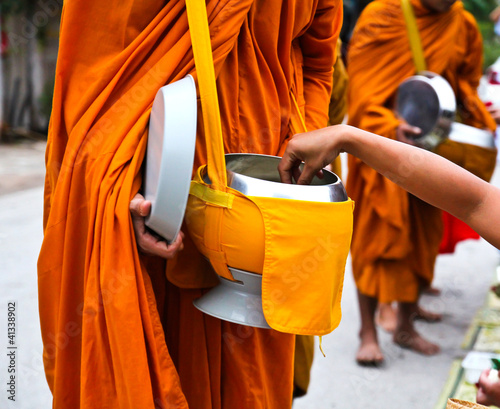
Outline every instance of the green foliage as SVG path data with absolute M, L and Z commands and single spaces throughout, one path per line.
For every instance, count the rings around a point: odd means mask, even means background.
M 483 37 L 483 48 L 484 62 L 483 67 L 486 68 L 493 64 L 497 59 L 500 55 L 500 38 L 495 35 L 493 29 L 493 22 L 488 20 L 484 21 L 478 21 L 478 25 L 480 30 Z
M 498 370 L 500 369 L 500 362 L 499 360 L 495 358 L 491 358 L 492 364 L 492 368 Z
M 465 9 L 469 11 L 479 20 L 488 20 L 489 13 L 496 7 L 496 0 L 463 0 L 464 5 Z
M 22 10 L 23 1 L 11 0 L 2 0 L 0 3 L 0 13 L 3 17 L 4 16 L 11 14 L 15 14 L 21 12 Z
M 14 14 L 18 14 L 22 13 L 26 11 L 32 11 L 36 8 L 37 0 L 0 0 L 0 12 L 2 16 L 6 16 Z
M 489 15 L 497 6 L 496 0 L 463 0 L 464 7 L 473 14 L 476 19 L 483 38 L 483 50 L 484 60 L 483 67 L 486 68 L 495 62 L 500 55 L 500 38 L 495 35 L 493 22 L 489 19 Z

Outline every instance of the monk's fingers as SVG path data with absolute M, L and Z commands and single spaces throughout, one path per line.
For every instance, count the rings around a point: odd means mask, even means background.
M 137 241 L 139 245 L 139 238 L 146 233 L 145 219 L 146 218 L 140 215 L 140 203 L 136 202 L 134 204 L 134 198 L 130 204 L 130 208 L 132 223 Z
M 131 211 L 132 216 L 142 217 L 146 217 L 150 213 L 151 207 L 151 202 L 145 200 L 145 199 L 141 194 L 137 193 L 131 201 L 129 205 L 130 213 Z
M 413 126 L 412 126 L 409 131 L 410 134 L 416 136 L 418 136 L 422 134 L 422 132 L 421 128 Z
M 129 205 L 129 209 L 130 211 L 138 249 L 145 254 L 154 255 L 163 255 L 167 254 L 166 249 L 166 242 L 162 245 L 163 240 L 158 236 L 147 230 L 145 223 L 145 217 L 150 214 L 151 207 L 151 203 L 145 200 L 143 196 L 139 193 L 134 196 Z
M 183 245 L 184 237 L 185 237 L 183 232 L 181 231 L 179 231 L 179 233 L 175 239 L 169 246 L 170 250 L 176 251 L 180 251 L 184 249 L 184 243 Z
M 163 239 L 147 231 L 136 238 L 140 251 L 146 254 L 151 255 L 158 256 L 167 259 L 171 259 L 180 251 L 184 248 L 183 243 L 183 239 L 184 235 L 181 232 L 173 243 L 169 244 Z
M 400 128 L 404 135 L 408 137 L 417 136 L 421 134 L 422 132 L 422 130 L 418 127 L 410 125 L 406 123 L 402 123 L 400 126 Z
M 411 145 L 415 145 L 415 137 L 409 136 L 410 135 L 403 130 L 401 128 L 397 133 L 397 140 L 404 143 Z

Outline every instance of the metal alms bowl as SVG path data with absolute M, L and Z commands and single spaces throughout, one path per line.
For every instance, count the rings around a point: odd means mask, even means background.
M 277 169 L 281 158 L 274 156 L 258 154 L 239 153 L 225 155 L 228 180 L 228 186 L 248 196 L 263 197 L 269 197 L 320 202 L 339 202 L 348 200 L 346 191 L 339 177 L 332 172 L 323 169 L 323 179 L 315 176 L 310 185 L 302 185 L 281 183 L 279 173 Z M 210 178 L 206 174 L 204 179 L 206 183 L 210 183 Z
M 277 168 L 281 158 L 267 155 L 245 154 L 225 154 L 228 184 L 232 188 L 248 196 L 277 198 L 323 202 L 339 202 L 348 200 L 348 196 L 342 183 L 338 176 L 327 170 L 323 170 L 324 178 L 315 177 L 310 185 L 285 184 L 280 182 L 280 176 Z M 237 269 L 230 266 L 228 267 L 236 281 L 230 281 L 218 275 L 219 284 L 201 297 L 193 302 L 196 308 L 207 314 L 223 320 L 243 325 L 262 328 L 270 328 L 263 313 L 262 304 L 262 275 Z M 210 183 L 209 177 L 205 174 L 204 179 L 206 183 Z
M 453 90 L 448 82 L 442 77 L 431 72 L 423 72 L 417 75 L 408 78 L 399 85 L 397 93 L 396 104 L 396 112 L 409 124 L 413 126 L 419 127 L 422 131 L 421 135 L 415 138 L 416 144 L 427 149 L 433 149 L 447 138 L 454 120 L 456 111 L 456 100 Z
M 454 121 L 456 109 L 456 101 L 452 86 L 442 77 L 432 72 L 424 72 L 419 75 L 408 78 L 399 85 L 396 106 L 397 113 L 409 124 L 421 128 L 422 132 L 414 141 L 417 145 L 429 150 L 433 150 L 441 143 L 447 139 L 457 142 L 474 145 L 489 149 L 495 149 L 494 134 L 490 131 L 473 127 Z

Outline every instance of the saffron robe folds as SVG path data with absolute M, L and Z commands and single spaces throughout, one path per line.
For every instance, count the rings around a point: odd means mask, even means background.
M 377 298 L 381 302 L 416 302 L 418 295 L 419 287 L 430 283 L 442 233 L 441 215 L 440 211 L 420 201 L 355 158 L 349 157 L 348 194 L 356 202 L 352 248 L 353 272 L 359 292 Z M 350 80 L 349 97 L 349 123 L 362 129 L 394 139 L 399 121 L 392 110 L 397 87 L 403 80 L 416 74 L 400 0 L 377 0 L 367 6 L 357 23 L 349 48 L 347 68 Z M 478 97 L 476 91 L 482 71 L 482 41 L 473 16 L 465 11 L 461 2 L 456 3 L 445 13 L 434 13 L 423 7 L 419 0 L 412 0 L 428 70 L 444 76 L 453 88 L 460 106 L 460 116 L 465 123 L 481 128 L 495 129 L 495 123 Z M 485 150 L 466 145 L 478 162 L 484 161 Z M 447 143 L 440 147 L 440 153 L 447 157 L 453 143 Z M 462 158 L 451 158 L 461 163 Z M 403 168 L 412 164 L 402 163 Z
M 220 321 L 196 311 L 191 302 L 214 283 L 209 268 L 186 237 L 186 247 L 177 259 L 170 262 L 138 254 L 129 209 L 129 201 L 140 190 L 150 108 L 158 88 L 192 73 L 196 78 L 184 2 L 147 0 L 67 1 L 63 10 L 53 107 L 46 157 L 47 170 L 44 210 L 44 239 L 38 263 L 39 298 L 45 370 L 56 408 L 277 408 L 291 407 L 294 336 L 270 330 L 254 329 Z M 207 0 L 207 6 L 226 152 L 278 153 L 289 137 L 290 92 L 295 93 L 310 130 L 326 125 L 336 41 L 341 26 L 342 8 L 339 0 L 295 1 Z M 206 158 L 200 118 L 195 164 L 195 170 Z

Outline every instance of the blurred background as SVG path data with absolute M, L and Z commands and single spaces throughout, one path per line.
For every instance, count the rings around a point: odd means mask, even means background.
M 0 69 L 0 143 L 11 143 L 28 138 L 39 140 L 46 137 L 50 115 L 57 57 L 59 26 L 63 0 L 1 0 L 0 5 L 1 50 Z M 488 16 L 497 5 L 497 0 L 465 0 L 464 5 L 477 19 L 484 41 L 484 68 L 490 66 L 500 55 L 500 38 L 494 34 L 494 24 Z M 347 43 L 360 11 L 369 2 L 366 0 L 344 0 L 345 15 L 342 35 L 343 43 Z
M 19 378 L 17 402 L 6 401 L 5 392 L 0 392 L 0 408 L 51 408 L 51 397 L 43 374 L 42 349 L 38 316 L 36 262 L 42 238 L 42 214 L 44 167 L 44 154 L 49 123 L 57 58 L 59 27 L 63 0 L 0 0 L 1 55 L 0 60 L 0 349 L 0 391 L 4 390 L 7 375 L 5 358 L 7 301 L 18 302 Z M 482 240 L 464 243 L 455 255 L 440 256 L 436 269 L 437 283 L 443 294 L 436 308 L 445 315 L 445 323 L 439 326 L 425 326 L 418 330 L 440 342 L 443 353 L 431 361 L 413 353 L 391 348 L 392 343 L 389 334 L 382 334 L 382 346 L 388 351 L 389 365 L 386 369 L 361 368 L 354 363 L 358 322 L 355 290 L 350 269 L 346 270 L 346 280 L 343 303 L 344 316 L 340 328 L 323 340 L 328 359 L 316 356 L 309 395 L 296 401 L 294 408 L 399 408 L 412 409 L 444 407 L 439 400 L 449 376 L 450 365 L 462 354 L 461 343 L 478 309 L 482 306 L 498 263 L 498 252 Z M 500 55 L 500 27 L 497 34 L 489 15 L 498 5 L 496 0 L 465 0 L 464 5 L 477 19 L 484 41 L 484 69 L 492 65 Z M 346 45 L 358 16 L 368 0 L 344 0 L 344 25 L 341 36 Z M 495 184 L 500 185 L 498 169 Z M 437 301 L 429 298 L 431 305 Z M 478 277 L 478 270 L 485 273 Z
M 59 25 L 62 1 L 48 0 L 1 0 L 0 7 L 1 46 L 0 73 L 0 124 L 0 142 L 5 143 L 12 143 L 24 138 L 45 139 L 47 132 L 51 108 L 58 46 Z

